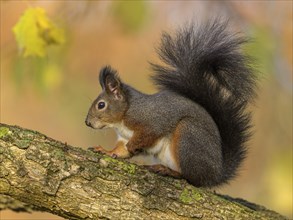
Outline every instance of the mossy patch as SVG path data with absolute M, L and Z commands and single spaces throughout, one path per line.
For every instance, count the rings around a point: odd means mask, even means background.
M 185 187 L 180 195 L 179 199 L 184 203 L 191 204 L 195 202 L 193 201 L 198 201 L 202 199 L 202 196 L 200 192 L 194 188 L 186 187 Z
M 181 181 L 179 181 L 175 180 L 174 182 L 174 186 L 178 189 L 182 189 L 183 185 L 182 185 Z
M 119 162 L 119 161 L 113 158 L 107 156 L 106 155 L 104 159 L 103 157 L 104 160 L 108 162 L 115 163 Z
M 31 140 L 17 140 L 15 143 L 16 146 L 21 149 L 27 149 L 30 145 Z
M 52 157 L 56 157 L 57 159 L 62 161 L 65 160 L 65 156 L 64 151 L 63 151 L 60 149 L 55 149 L 50 153 L 54 156 Z
M 0 138 L 2 138 L 12 133 L 11 132 L 9 129 L 10 128 L 5 127 L 0 127 Z
M 136 166 L 133 164 L 124 164 L 123 169 L 127 172 L 131 174 L 134 174 L 136 170 Z
M 3 179 L 0 179 L 0 187 L 1 185 L 0 189 L 0 193 L 6 193 L 10 191 L 10 185 L 7 180 Z
M 128 163 L 123 162 L 113 158 L 109 157 L 104 157 L 106 158 L 102 158 L 106 161 L 110 163 L 112 163 L 116 165 L 117 166 L 121 167 L 122 169 L 123 170 L 130 174 L 134 174 L 136 170 L 136 165 Z

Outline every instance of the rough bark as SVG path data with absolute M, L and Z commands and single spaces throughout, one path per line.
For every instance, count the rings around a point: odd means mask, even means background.
M 98 154 L 62 143 L 47 137 L 40 133 L 15 126 L 0 124 L 0 195 L 0 210 L 7 209 L 22 211 L 39 210 L 49 212 L 70 219 L 188 219 L 192 218 L 199 219 L 287 219 L 276 212 L 268 210 L 263 207 L 241 200 L 219 195 L 204 189 L 193 187 L 184 180 L 174 179 L 170 177 L 163 177 L 149 172 L 143 168 L 125 161 L 113 159 L 107 156 Z

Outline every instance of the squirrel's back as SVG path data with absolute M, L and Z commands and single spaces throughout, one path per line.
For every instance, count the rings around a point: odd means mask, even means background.
M 133 98 L 129 98 L 127 102 L 130 102 L 129 107 L 126 113 L 125 118 L 130 119 L 144 125 L 152 127 L 153 131 L 157 134 L 163 135 L 172 133 L 174 129 L 182 118 L 189 117 L 193 117 L 197 118 L 198 123 L 206 124 L 206 127 L 212 127 L 214 132 L 217 133 L 217 128 L 212 118 L 203 107 L 189 99 L 179 94 L 172 91 L 161 91 L 157 93 L 150 95 L 143 94 L 132 88 L 128 90 L 128 96 Z M 159 122 L 161 123 L 154 123 Z
M 165 33 L 162 38 L 161 46 L 159 49 L 159 55 L 165 65 L 152 64 L 155 74 L 153 78 L 160 90 L 166 90 L 174 92 L 194 101 L 203 107 L 211 116 L 218 128 L 221 138 L 221 144 L 223 169 L 222 173 L 216 181 L 206 185 L 218 185 L 226 182 L 235 176 L 239 166 L 247 154 L 245 144 L 250 135 L 249 131 L 250 125 L 250 114 L 245 111 L 247 104 L 254 98 L 256 83 L 256 78 L 250 66 L 250 62 L 249 58 L 241 53 L 241 46 L 247 42 L 246 38 L 233 34 L 227 30 L 227 22 L 220 22 L 213 20 L 199 26 L 191 24 L 180 30 L 173 36 Z

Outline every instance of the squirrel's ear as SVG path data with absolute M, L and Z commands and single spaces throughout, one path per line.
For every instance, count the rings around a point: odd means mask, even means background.
M 101 69 L 99 78 L 100 84 L 103 90 L 105 90 L 107 94 L 113 95 L 115 99 L 123 99 L 122 85 L 121 80 L 120 80 L 116 70 L 114 70 L 109 66 L 107 66 Z

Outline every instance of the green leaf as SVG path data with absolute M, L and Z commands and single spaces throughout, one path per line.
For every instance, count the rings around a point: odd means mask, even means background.
M 51 44 L 57 44 L 55 45 L 61 44 L 65 42 L 64 31 L 56 26 L 48 17 L 44 9 L 38 7 L 34 8 L 30 8 L 26 10 L 17 23 L 13 28 L 13 31 L 15 35 L 16 40 L 20 49 L 23 53 L 24 57 L 31 56 L 35 56 L 44 57 L 46 54 L 47 45 L 48 46 Z
M 136 31 L 140 29 L 142 27 L 146 20 L 148 13 L 148 6 L 146 1 L 140 0 L 136 0 L 138 1 L 115 1 L 113 2 L 114 14 L 120 24 L 122 24 L 125 29 L 125 30 L 132 31 Z
M 274 69 L 274 56 L 276 48 L 276 41 L 274 37 L 270 31 L 266 28 L 261 27 L 257 26 L 252 26 L 251 28 L 252 38 L 253 40 L 243 48 L 246 53 L 252 55 L 253 59 L 255 59 L 255 64 L 253 64 L 253 68 L 254 67 L 258 70 L 257 73 L 262 74 L 260 75 L 267 74 L 271 74 L 273 69 Z

